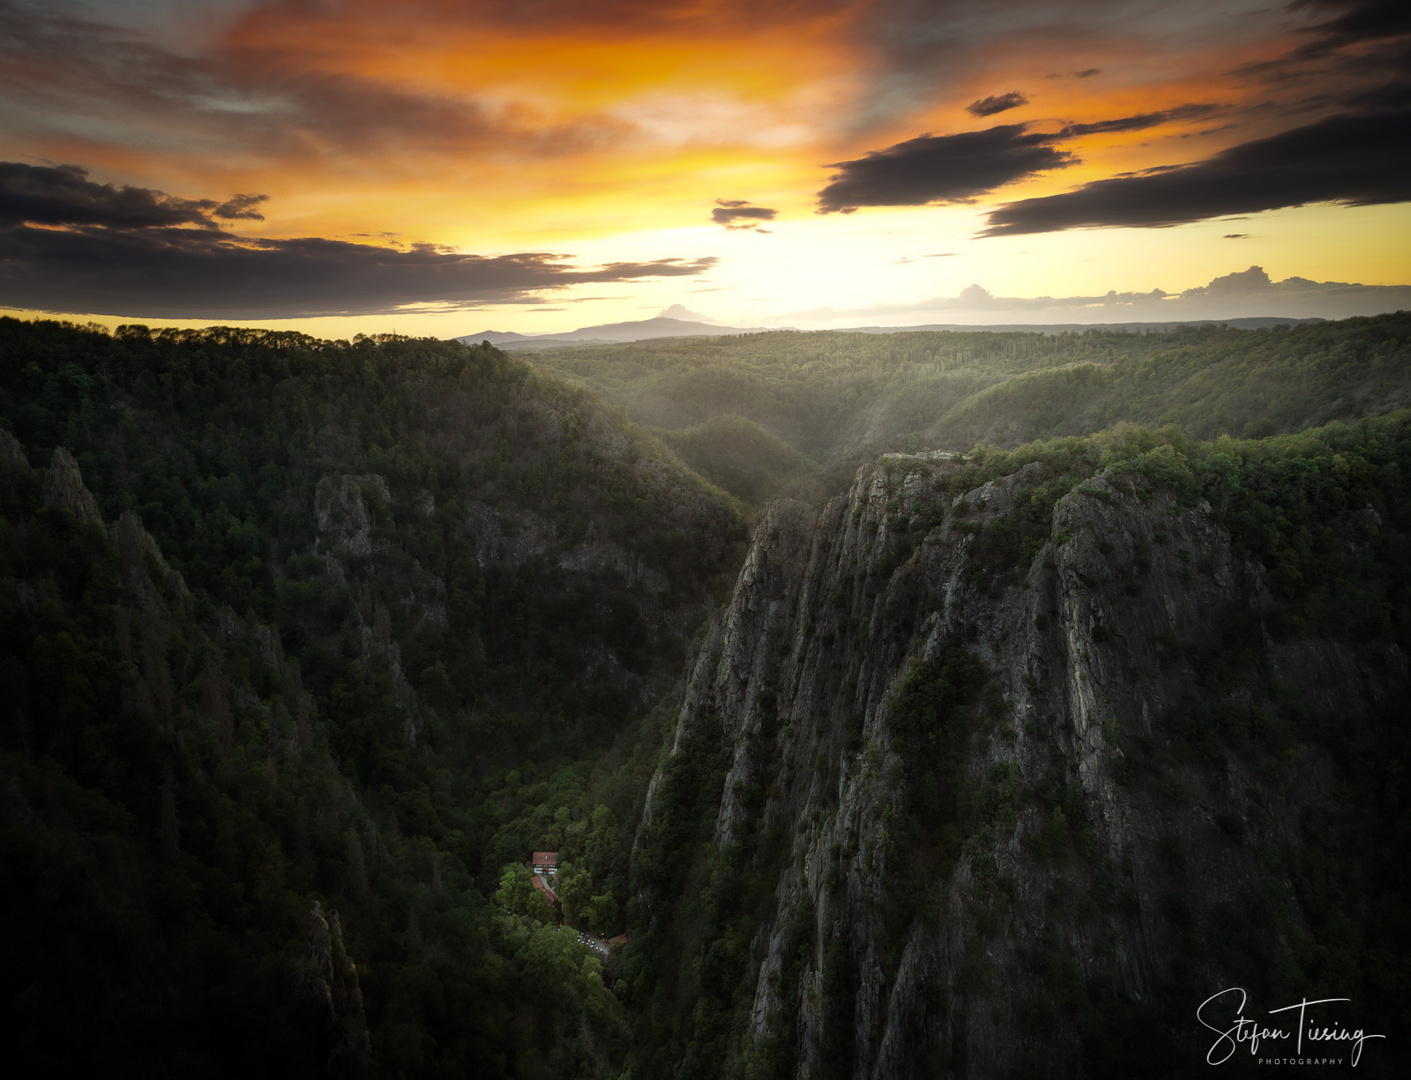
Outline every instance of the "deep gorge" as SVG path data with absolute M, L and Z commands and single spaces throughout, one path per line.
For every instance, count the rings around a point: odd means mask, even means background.
M 32 1073 L 816 1078 L 1193 1076 L 1214 1039 L 1194 1009 L 1229 985 L 1263 1009 L 1312 996 L 1348 996 L 1368 1041 L 1358 1068 L 1397 1076 L 1407 1044 L 1407 635 L 1411 620 L 1411 435 L 1404 411 L 1403 315 L 1290 330 L 1054 343 L 1025 336 L 1021 370 L 979 368 L 956 415 L 1002 414 L 990 441 L 936 452 L 874 410 L 865 439 L 773 452 L 742 496 L 708 481 L 628 410 L 489 348 L 390 336 L 341 343 L 256 331 L 118 331 L 0 320 L 0 720 L 4 1037 Z M 1289 379 L 1256 437 L 1126 422 L 1121 387 L 1167 378 L 1229 401 L 1276 368 L 1318 375 Z M 630 940 L 601 963 L 515 875 L 533 850 L 558 850 L 565 923 Z M 1032 397 L 1035 382 L 1101 395 L 1102 430 L 1031 433 L 1050 416 Z M 803 366 L 794 425 L 835 423 Z M 1104 348 L 1080 380 L 1061 365 Z M 719 430 L 764 430 L 766 414 Z

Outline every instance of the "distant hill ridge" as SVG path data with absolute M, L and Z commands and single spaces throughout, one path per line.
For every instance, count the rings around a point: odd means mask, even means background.
M 1218 326 L 1233 329 L 1270 329 L 1274 327 L 1321 323 L 1330 321 L 1320 317 L 1300 318 L 1267 316 L 1221 319 L 1195 318 L 1165 321 L 1145 321 L 1086 323 L 1055 323 L 1049 324 L 1015 323 L 977 325 L 932 323 L 904 326 L 862 326 L 839 328 L 834 332 L 885 334 L 923 331 L 982 332 L 1019 332 L 1053 334 L 1081 332 L 1089 330 L 1108 332 L 1172 331 L 1183 327 L 1200 326 Z
M 656 338 L 666 338 L 731 335 L 764 332 L 772 328 L 759 327 L 739 328 L 659 316 L 651 319 L 589 326 L 565 333 L 537 335 L 490 331 L 462 336 L 455 340 L 471 345 L 487 342 L 501 349 L 532 348 L 560 344 L 617 344 Z
M 557 334 L 526 335 L 511 331 L 488 331 L 456 337 L 456 341 L 469 345 L 485 342 L 502 349 L 533 349 L 563 345 L 619 344 L 662 338 L 711 337 L 791 330 L 783 327 L 756 327 L 742 328 L 658 316 L 650 319 L 597 325 Z M 865 326 L 842 328 L 824 332 L 882 334 L 924 331 L 981 331 L 1056 334 L 1098 329 L 1105 331 L 1161 331 L 1195 325 L 1215 325 L 1238 329 L 1257 329 L 1327 321 L 1320 318 L 1285 318 L 1269 316 L 1226 319 L 1191 319 L 1160 322 L 1024 324 L 1015 323 L 987 325 L 927 324 L 908 326 Z
M 916 447 L 962 451 L 980 443 L 1013 447 L 1025 442 L 1086 435 L 1125 421 L 1157 427 L 1175 422 L 1193 437 L 1259 437 L 1409 407 L 1411 394 L 1405 375 L 1411 313 L 1291 326 L 1291 320 L 1267 320 L 1288 330 L 1199 322 L 1139 333 L 1102 326 L 1071 334 L 1010 330 L 774 333 L 728 338 L 668 339 L 526 351 L 541 372 L 592 389 L 671 446 L 690 467 L 754 507 L 785 494 L 815 502 L 846 491 L 858 469 L 880 452 Z

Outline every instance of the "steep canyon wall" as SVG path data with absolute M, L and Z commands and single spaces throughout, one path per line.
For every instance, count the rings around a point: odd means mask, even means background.
M 1302 866 L 1310 822 L 1337 820 L 1347 779 L 1316 732 L 1364 721 L 1407 684 L 1407 660 L 1395 645 L 1287 632 L 1261 564 L 1238 557 L 1212 506 L 1107 469 L 1036 512 L 1049 478 L 1041 462 L 957 496 L 942 481 L 961 461 L 935 454 L 886 456 L 820 511 L 785 500 L 765 510 L 730 602 L 712 621 L 693 664 L 673 741 L 653 788 L 639 846 L 652 840 L 661 788 L 691 757 L 723 752 L 724 781 L 701 797 L 715 812 L 713 857 L 762 875 L 772 897 L 749 945 L 730 1052 L 738 1075 L 820 1077 L 1103 1075 L 1206 1052 L 1193 1009 L 1227 985 L 1258 985 L 1318 937 L 1290 867 Z M 1025 545 L 1015 522 L 1038 515 L 1044 530 Z M 1346 871 L 1355 880 L 1369 851 L 1349 850 Z M 1349 522 L 1348 545 L 1374 522 Z

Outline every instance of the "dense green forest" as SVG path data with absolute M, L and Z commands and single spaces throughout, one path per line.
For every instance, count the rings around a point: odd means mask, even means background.
M 59 1071 L 130 1061 L 134 1073 L 302 1071 L 344 1038 L 298 1005 L 291 981 L 306 950 L 310 900 L 339 910 L 347 951 L 357 965 L 379 1074 L 615 1076 L 624 1053 L 622 1008 L 604 988 L 598 962 L 530 912 L 509 915 L 496 896 L 505 864 L 524 862 L 531 847 L 558 848 L 603 931 L 618 933 L 631 910 L 626 861 L 662 721 L 653 711 L 670 691 L 701 613 L 723 589 L 745 538 L 737 509 L 580 391 L 547 382 L 494 350 L 392 338 L 337 344 L 277 333 L 99 331 L 0 322 L 0 436 L 6 443 L 0 573 L 6 943 L 0 953 L 7 1043 L 19 1057 Z M 76 458 L 65 495 L 56 445 Z
M 708 844 L 725 758 L 705 737 L 657 789 L 652 828 L 640 830 L 697 632 L 728 591 L 744 555 L 749 511 L 782 491 L 822 500 L 881 450 L 980 447 L 935 481 L 951 496 L 1035 465 L 1045 476 L 1019 512 L 975 533 L 1000 587 L 1036 557 L 1058 498 L 1106 469 L 1212 507 L 1242 555 L 1268 566 L 1280 631 L 1411 644 L 1411 447 L 1406 413 L 1366 420 L 1407 403 L 1411 317 L 1399 315 L 1266 333 L 1195 329 L 1175 334 L 790 334 L 567 351 L 522 362 L 490 348 L 388 336 L 337 343 L 277 332 L 117 330 L 0 320 L 0 904 L 8 933 L 0 951 L 5 1041 L 34 1074 L 614 1077 L 787 1075 L 788 1049 L 743 1051 L 738 1029 L 750 994 L 746 957 L 791 838 L 765 833 L 730 851 Z M 1404 979 L 1407 882 L 1389 854 L 1384 907 L 1335 945 L 1335 962 Z M 559 850 L 566 924 L 633 939 L 603 962 L 561 929 L 522 867 L 532 849 Z M 1407 843 L 1405 794 L 1381 766 L 1351 816 L 1390 854 Z M 1273 754 L 1309 732 L 1220 713 L 1216 727 Z M 888 509 L 903 561 L 942 522 L 899 501 Z M 1404 730 L 1345 746 L 1350 768 L 1407 761 Z M 1329 869 L 1318 900 L 1330 926 L 1353 884 Z M 1351 549 L 1342 528 L 1356 514 L 1382 524 Z M 1188 718 L 1182 745 L 1214 754 L 1202 724 Z M 1204 656 L 1215 686 L 1243 652 Z M 826 993 L 854 978 L 839 954 Z M 816 932 L 803 911 L 790 931 L 802 943 Z
M 755 507 L 780 493 L 816 500 L 845 489 L 857 467 L 881 452 L 923 448 L 963 451 L 982 442 L 1012 448 L 1022 443 L 1097 431 L 1123 420 L 1155 427 L 1175 422 L 1191 437 L 1257 437 L 1411 406 L 1411 314 L 1398 314 L 1271 330 L 1232 330 L 1209 324 L 1148 333 L 1099 330 L 1053 335 L 1018 332 L 905 331 L 886 334 L 795 331 L 521 353 L 542 371 L 591 388 L 670 444 L 692 467 Z

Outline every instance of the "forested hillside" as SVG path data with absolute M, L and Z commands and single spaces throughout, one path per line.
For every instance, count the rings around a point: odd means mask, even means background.
M 1410 970 L 1405 698 L 1411 642 L 1411 510 L 1410 317 L 1399 315 L 1281 331 L 1136 334 L 785 335 L 555 353 L 534 366 L 490 348 L 391 336 L 336 343 L 275 332 L 103 330 L 0 319 L 0 1005 L 0 1032 L 28 1074 L 730 1079 L 1183 1075 L 1191 1055 L 1187 997 L 1239 979 L 1269 999 L 1311 988 L 1368 1002 L 1365 1023 L 1402 1041 Z M 533 851 L 557 851 L 564 925 L 620 941 L 603 955 L 566 932 L 524 865 Z M 1395 1076 L 1395 1056 L 1368 1054 L 1367 1073 Z
M 466 1076 L 614 1075 L 625 1051 L 622 1011 L 582 949 L 544 925 L 544 903 L 509 916 L 497 892 L 505 864 L 525 862 L 531 847 L 560 847 L 583 900 L 610 934 L 626 926 L 628 853 L 660 723 L 650 713 L 677 680 L 691 634 L 734 568 L 744 534 L 734 505 L 582 394 L 551 383 L 494 350 L 392 338 L 335 343 L 278 333 L 99 331 L 4 320 L 0 325 L 0 438 L 5 446 L 0 554 L 5 942 L 0 951 L 7 1047 L 39 1070 L 101 1072 L 122 1061 L 136 1074 L 321 1072 L 331 1053 L 339 1071 Z
M 880 452 L 913 449 L 965 450 L 986 443 L 1011 448 L 1030 440 L 1087 434 L 1125 420 L 1154 427 L 1177 422 L 1191 437 L 1259 437 L 1411 405 L 1411 314 L 1399 314 L 1270 330 L 1233 330 L 1205 324 L 1157 334 L 1093 330 L 1078 334 L 918 331 L 877 334 L 791 331 L 687 341 L 660 341 L 525 354 L 539 369 L 594 389 L 672 445 L 688 463 L 753 506 L 783 493 L 816 502 L 847 489 L 857 468 Z

